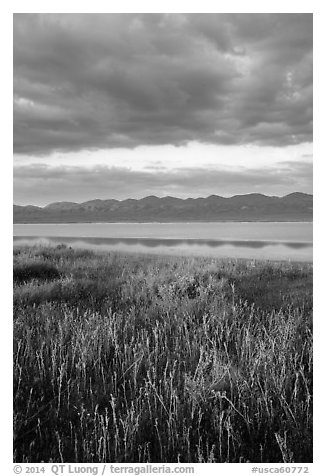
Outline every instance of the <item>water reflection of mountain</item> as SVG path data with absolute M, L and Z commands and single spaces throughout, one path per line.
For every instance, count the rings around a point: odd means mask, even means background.
M 185 247 L 200 246 L 214 248 L 225 246 L 232 246 L 238 248 L 260 249 L 269 246 L 281 245 L 293 249 L 302 249 L 312 247 L 312 243 L 308 242 L 286 242 L 274 241 L 222 240 L 190 239 L 171 239 L 149 238 L 115 238 L 65 237 L 53 237 L 17 236 L 14 237 L 14 241 L 28 241 L 32 242 L 47 241 L 57 244 L 64 243 L 68 245 L 71 245 L 75 243 L 85 243 L 86 247 L 88 245 L 127 245 L 131 246 L 138 245 L 149 248 L 164 247 L 168 248 L 175 247 Z

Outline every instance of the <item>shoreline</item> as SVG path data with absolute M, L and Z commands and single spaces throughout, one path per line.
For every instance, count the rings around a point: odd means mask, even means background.
M 206 243 L 213 242 L 226 244 L 241 243 L 265 243 L 271 245 L 278 244 L 291 245 L 295 245 L 299 244 L 308 246 L 313 245 L 313 241 L 295 241 L 275 239 L 276 240 L 260 239 L 238 239 L 238 240 L 229 238 L 221 239 L 192 238 L 166 237 L 162 238 L 147 236 L 117 237 L 110 237 L 90 236 L 84 235 L 72 236 L 60 235 L 56 236 L 20 235 L 13 235 L 13 238 L 30 239 L 46 239 L 50 240 L 63 238 L 64 239 L 75 240 L 82 239 L 115 240 L 113 241 L 121 240 L 130 241 L 135 240 L 168 241 L 193 242 Z
M 257 224 L 260 223 L 270 223 L 274 224 L 279 223 L 313 223 L 313 220 L 309 221 L 295 220 L 285 220 L 279 221 L 259 220 L 257 221 L 255 220 L 246 221 L 230 220 L 208 221 L 202 220 L 198 220 L 194 221 L 142 221 L 138 222 L 134 221 L 128 221 L 87 222 L 74 221 L 72 222 L 54 222 L 46 223 L 48 222 L 18 223 L 13 223 L 13 225 L 45 225 L 49 226 L 51 225 L 55 226 L 60 225 L 72 225 L 76 224 L 85 225 L 91 225 L 89 224 L 98 225 L 116 224 L 136 225 L 140 225 L 145 224 L 149 225 L 168 224 L 172 225 L 179 224 L 194 224 L 199 223 L 203 224 L 230 223 L 244 223 L 242 224 L 253 223 Z
M 46 248 L 54 249 L 63 244 L 68 250 L 69 248 L 74 252 L 91 251 L 96 256 L 116 255 L 118 257 L 124 257 L 128 256 L 139 259 L 148 258 L 158 260 L 156 259 L 180 260 L 187 259 L 193 261 L 207 261 L 229 263 L 235 263 L 239 262 L 246 263 L 264 264 L 279 265 L 296 265 L 313 267 L 313 258 L 310 260 L 278 258 L 249 257 L 217 256 L 206 254 L 191 254 L 186 252 L 182 253 L 173 253 L 169 252 L 163 253 L 156 253 L 152 250 L 146 251 L 119 249 L 114 249 L 108 250 L 101 248 L 97 249 L 84 247 L 74 247 L 64 243 L 40 243 L 26 244 L 18 243 L 17 245 L 13 244 L 13 249 L 18 248 L 34 248 L 36 247 L 42 250 Z

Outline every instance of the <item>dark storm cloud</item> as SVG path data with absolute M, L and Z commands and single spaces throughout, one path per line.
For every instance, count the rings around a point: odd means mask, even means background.
M 118 147 L 134 147 L 145 144 L 182 144 L 194 140 L 208 143 L 231 144 L 254 143 L 264 145 L 284 145 L 312 141 L 312 14 L 306 14 L 83 14 L 14 14 L 14 152 L 28 154 L 47 154 L 56 150 L 66 151 Z
M 51 167 L 44 164 L 38 164 L 14 167 L 14 177 L 15 203 L 23 203 L 44 204 L 53 201 L 61 200 L 84 201 L 95 197 L 104 199 L 111 198 L 123 199 L 127 197 L 141 198 L 147 195 L 172 195 L 182 197 L 194 196 L 194 189 L 197 195 L 207 196 L 211 194 L 213 190 L 218 190 L 221 195 L 233 195 L 235 189 L 238 193 L 259 192 L 269 194 L 283 195 L 295 190 L 311 193 L 312 187 L 312 164 L 299 162 L 281 162 L 277 167 L 250 169 L 240 168 L 236 170 L 193 168 L 169 170 L 154 168 L 150 171 L 135 171 L 124 168 L 101 166 L 86 168 L 78 166 L 57 166 Z

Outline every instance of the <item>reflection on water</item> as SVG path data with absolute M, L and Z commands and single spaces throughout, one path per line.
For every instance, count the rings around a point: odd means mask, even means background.
M 88 237 L 84 238 L 76 237 L 48 237 L 26 236 L 14 236 L 14 245 L 25 245 L 42 244 L 57 245 L 61 243 L 75 247 L 82 248 L 89 248 L 94 250 L 109 251 L 136 252 L 149 252 L 159 254 L 212 256 L 219 257 L 284 260 L 312 261 L 312 242 L 307 242 L 244 240 L 223 240 L 201 239 L 181 239 L 141 238 L 96 238 Z
M 204 222 L 200 223 L 101 223 L 43 224 L 14 224 L 14 236 L 21 236 L 47 237 L 52 236 L 61 237 L 90 238 L 94 237 L 109 238 L 140 238 L 189 240 L 187 239 L 223 241 L 258 241 L 281 242 L 312 242 L 312 223 L 292 222 L 278 222 L 274 223 L 266 222 L 251 222 L 247 223 L 231 222 Z

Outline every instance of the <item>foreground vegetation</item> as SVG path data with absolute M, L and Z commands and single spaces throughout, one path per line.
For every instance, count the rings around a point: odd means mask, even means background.
M 60 247 L 54 248 L 15 248 L 14 256 L 14 460 L 21 462 L 312 462 L 312 266 L 308 264 L 270 263 L 266 262 L 106 254 L 97 254 Z

